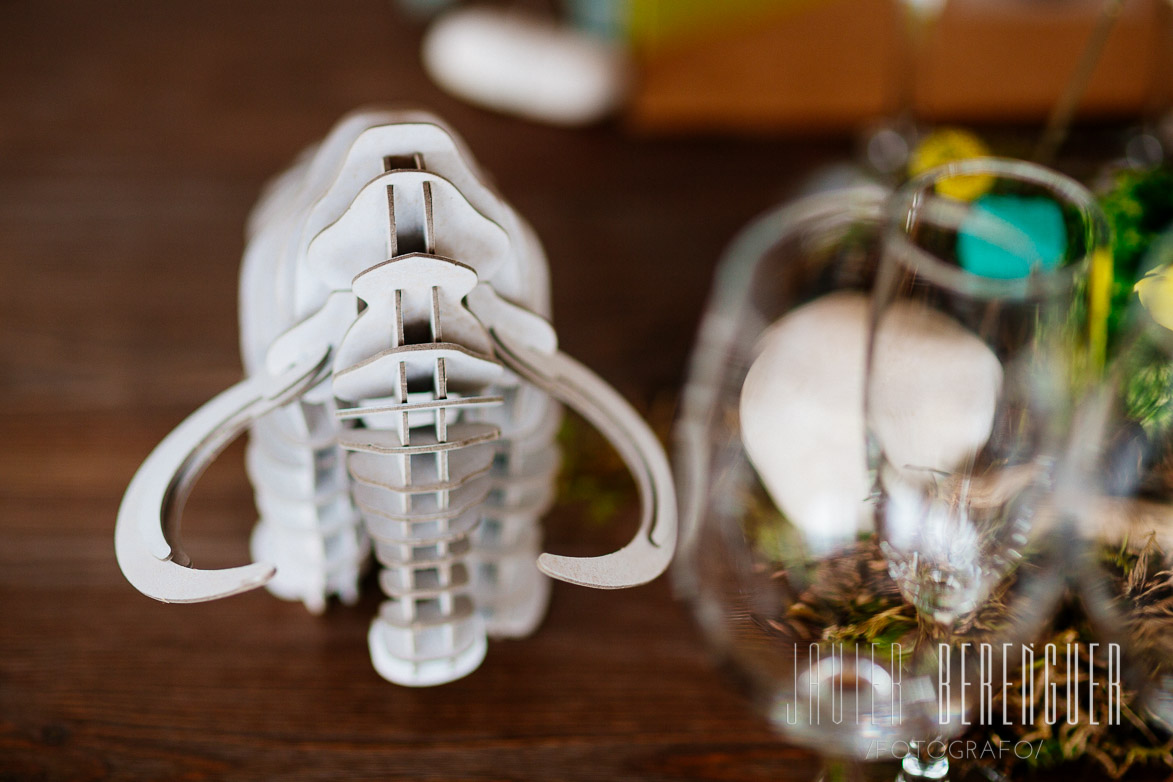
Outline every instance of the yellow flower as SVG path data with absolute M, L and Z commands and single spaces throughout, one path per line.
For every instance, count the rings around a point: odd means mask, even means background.
M 1151 270 L 1135 284 L 1134 290 L 1138 293 L 1141 303 L 1149 313 L 1153 320 L 1165 328 L 1173 330 L 1173 274 L 1169 265 Z
M 990 155 L 990 151 L 978 136 L 969 131 L 959 128 L 942 128 L 933 132 L 923 139 L 911 153 L 908 166 L 910 176 L 914 177 L 933 168 L 951 162 Z M 994 184 L 993 175 L 954 176 L 937 183 L 936 190 L 941 195 L 960 200 L 971 201 L 988 192 Z

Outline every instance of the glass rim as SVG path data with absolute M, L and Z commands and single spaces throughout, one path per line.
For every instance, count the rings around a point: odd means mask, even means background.
M 827 191 L 812 193 L 781 204 L 759 215 L 737 233 L 722 252 L 715 269 L 712 289 L 704 307 L 705 313 L 729 310 L 734 300 L 741 300 L 752 283 L 753 269 L 777 246 L 806 226 L 828 222 L 874 221 L 882 233 L 887 200 L 892 196 L 890 190 L 876 183 L 866 182 Z
M 946 163 L 928 170 L 909 180 L 892 195 L 885 208 L 886 214 L 883 231 L 886 244 L 897 248 L 895 261 L 916 275 L 948 289 L 981 297 L 1021 299 L 1071 288 L 1085 271 L 1091 256 L 1097 248 L 1106 247 L 1108 240 L 1107 220 L 1093 194 L 1083 185 L 1071 177 L 1036 163 L 1005 157 L 977 157 Z M 1083 257 L 1070 264 L 1042 272 L 1034 271 L 1025 277 L 997 278 L 973 274 L 956 265 L 945 262 L 912 240 L 907 231 L 906 218 L 932 184 L 948 177 L 982 174 L 1005 179 L 1012 179 L 1036 185 L 1055 194 L 1062 203 L 1075 207 L 1083 217 L 1088 239 Z

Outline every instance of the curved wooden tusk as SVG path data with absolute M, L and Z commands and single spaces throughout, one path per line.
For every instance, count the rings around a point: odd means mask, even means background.
M 300 395 L 324 378 L 329 369 L 329 352 L 307 368 L 305 362 L 276 377 L 261 375 L 249 378 L 217 395 L 180 424 L 151 453 L 131 481 L 118 513 L 115 538 L 117 559 L 126 578 L 142 593 L 164 602 L 185 603 L 206 601 L 225 597 L 265 585 L 277 571 L 273 564 L 263 563 L 218 570 L 194 569 L 179 540 L 179 523 L 183 507 L 197 479 L 219 453 L 255 419 Z
M 495 328 L 489 329 L 498 357 L 518 375 L 571 407 L 599 430 L 614 446 L 630 470 L 639 490 L 642 506 L 640 526 L 634 538 L 620 550 L 598 557 L 570 557 L 542 553 L 538 560 L 539 569 L 551 577 L 579 585 L 607 589 L 616 589 L 640 585 L 654 579 L 666 569 L 674 553 L 677 536 L 676 500 L 668 461 L 661 445 L 647 424 L 619 393 L 591 371 L 560 351 L 538 351 L 508 337 Z

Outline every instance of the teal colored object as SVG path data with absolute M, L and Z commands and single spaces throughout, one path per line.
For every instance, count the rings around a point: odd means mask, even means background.
M 1062 211 L 1056 202 L 1047 198 L 1010 195 L 987 194 L 976 200 L 958 232 L 957 254 L 961 267 L 972 274 L 999 279 L 1013 279 L 1027 277 L 1033 271 L 1047 271 L 1056 268 L 1065 256 L 1067 245 L 1066 232 Z

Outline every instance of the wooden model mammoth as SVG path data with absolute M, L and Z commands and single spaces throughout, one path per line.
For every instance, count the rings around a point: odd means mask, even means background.
M 245 379 L 209 401 L 171 432 L 148 457 L 129 485 L 117 520 L 116 547 L 120 567 L 136 589 L 166 603 L 208 601 L 262 586 L 320 613 L 332 595 L 352 603 L 373 550 L 385 599 L 369 631 L 369 645 L 375 669 L 391 682 L 416 686 L 446 683 L 472 672 L 485 656 L 487 636 L 521 636 L 532 632 L 545 613 L 549 576 L 593 588 L 621 588 L 647 582 L 666 569 L 676 542 L 675 500 L 665 454 L 646 424 L 609 385 L 559 351 L 549 315 L 548 271 L 542 248 L 529 226 L 487 186 L 461 141 L 436 118 L 420 112 L 369 111 L 352 114 L 271 185 L 252 215 L 241 277 L 240 312 Z M 603 557 L 579 558 L 540 554 L 540 519 L 552 503 L 559 458 L 554 438 L 561 418 L 560 401 L 574 408 L 610 439 L 633 473 L 643 504 L 640 531 L 624 548 Z M 196 570 L 183 550 L 178 527 L 184 501 L 203 468 L 246 427 L 251 432 L 246 461 L 260 517 L 250 541 L 254 564 L 221 570 Z

